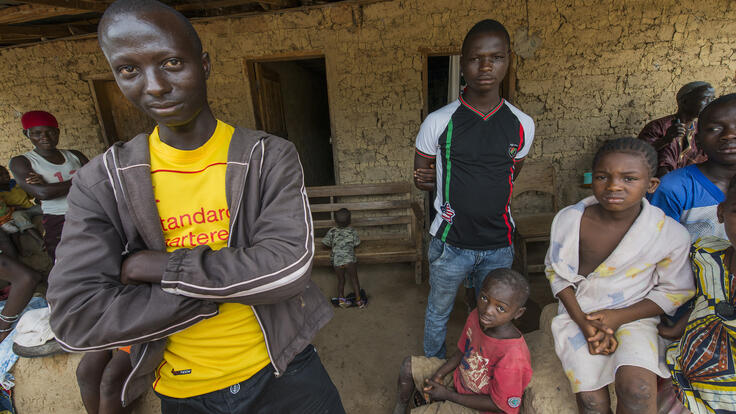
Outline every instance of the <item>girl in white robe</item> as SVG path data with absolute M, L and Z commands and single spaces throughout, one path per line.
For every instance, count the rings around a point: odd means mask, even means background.
M 605 404 L 609 398 L 600 391 L 615 380 L 617 370 L 623 366 L 638 367 L 664 378 L 671 376 L 663 358 L 665 346 L 658 334 L 659 313 L 671 314 L 694 294 L 694 279 L 689 262 L 690 245 L 688 232 L 683 226 L 665 215 L 662 210 L 649 204 L 643 197 L 647 189 L 652 192 L 658 182 L 653 173 L 655 165 L 645 165 L 656 154 L 649 145 L 633 139 L 620 139 L 607 142 L 599 151 L 594 162 L 594 195 L 560 211 L 552 222 L 550 247 L 545 260 L 547 276 L 554 295 L 561 299 L 558 314 L 551 323 L 556 350 L 574 393 L 598 392 L 599 403 Z M 631 220 L 629 230 L 618 228 L 622 236 L 615 247 L 589 274 L 581 275 L 581 245 L 585 252 L 596 251 L 596 244 L 611 243 L 604 234 L 589 231 L 581 243 L 581 222 L 587 209 L 591 209 L 586 217 L 601 227 L 608 225 L 605 218 L 630 214 Z M 608 331 L 612 345 L 608 351 L 594 350 Z M 642 304 L 647 311 L 639 314 L 646 316 L 632 320 L 630 309 L 642 310 Z M 644 172 L 632 175 L 637 159 L 644 165 Z M 603 325 L 616 319 L 620 324 L 612 322 L 613 330 Z M 610 158 L 618 151 L 628 155 Z M 579 407 L 587 400 L 578 396 Z M 565 308 L 564 300 L 574 309 Z M 646 152 L 636 156 L 636 150 Z

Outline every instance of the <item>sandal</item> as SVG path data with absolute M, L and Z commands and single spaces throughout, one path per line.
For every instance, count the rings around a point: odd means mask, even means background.
M 428 401 L 423 396 L 421 391 L 415 389 L 410 399 L 410 408 L 415 408 L 428 404 Z
M 346 296 L 346 300 L 350 301 L 356 306 L 357 306 L 357 302 L 361 299 L 365 306 L 366 305 L 368 304 L 368 297 L 365 291 L 366 290 L 361 289 L 360 292 L 360 297 L 356 299 L 355 293 L 352 292 L 347 295 Z
M 362 299 L 355 302 L 355 304 L 359 309 L 363 309 L 365 308 L 367 303 L 363 300 Z
M 352 306 L 352 302 L 349 300 L 345 298 L 340 297 L 339 299 L 338 297 L 338 303 L 339 307 L 343 308 L 347 308 Z

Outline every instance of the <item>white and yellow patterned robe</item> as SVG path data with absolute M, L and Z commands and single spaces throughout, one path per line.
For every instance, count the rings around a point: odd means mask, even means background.
M 560 211 L 552 222 L 550 247 L 545 260 L 547 277 L 555 296 L 565 288 L 572 286 L 582 311 L 588 313 L 604 309 L 625 308 L 646 299 L 651 300 L 669 314 L 673 314 L 677 308 L 694 295 L 694 278 L 689 262 L 690 239 L 687 230 L 660 210 L 642 199 L 642 211 L 613 252 L 591 274 L 584 276 L 578 275 L 579 259 L 580 223 L 585 208 L 598 203 L 592 196 Z M 665 344 L 656 331 L 659 317 L 646 318 L 622 325 L 616 333 L 619 348 L 611 355 L 590 355 L 585 337 L 575 322 L 568 315 L 564 305 L 560 302 L 558 314 L 552 322 L 555 349 L 575 393 L 600 389 L 614 381 L 616 369 L 624 365 L 641 367 L 665 378 L 671 376 L 664 362 Z

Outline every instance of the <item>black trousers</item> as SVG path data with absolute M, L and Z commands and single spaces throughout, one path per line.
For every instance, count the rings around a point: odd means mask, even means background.
M 274 376 L 274 368 L 270 364 L 247 380 L 224 389 L 193 397 L 181 399 L 168 397 L 157 393 L 161 401 L 161 414 L 187 414 L 191 413 L 214 414 L 254 414 L 258 413 L 269 414 L 313 414 L 345 414 L 338 392 L 325 369 L 314 347 L 310 345 L 297 355 L 280 378 Z

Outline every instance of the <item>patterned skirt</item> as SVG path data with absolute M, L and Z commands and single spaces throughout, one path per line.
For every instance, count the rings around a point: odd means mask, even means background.
M 672 376 L 677 396 L 689 410 L 695 414 L 715 413 L 719 414 L 736 413 L 736 337 L 736 321 L 725 321 L 715 315 L 711 314 L 689 322 L 684 335 L 679 342 L 674 342 L 668 347 L 666 357 Z

